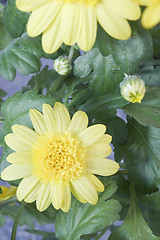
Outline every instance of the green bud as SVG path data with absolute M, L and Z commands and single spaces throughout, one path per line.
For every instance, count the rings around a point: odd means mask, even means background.
M 61 56 L 59 57 L 55 60 L 54 61 L 53 66 L 56 72 L 61 75 L 66 75 L 70 72 L 72 68 L 71 63 L 67 56 Z
M 146 90 L 144 81 L 139 77 L 135 75 L 128 76 L 126 73 L 124 79 L 120 84 L 120 88 L 121 94 L 124 98 L 125 99 L 130 102 L 134 103 L 136 102 L 141 103 L 142 98 L 143 99 Z

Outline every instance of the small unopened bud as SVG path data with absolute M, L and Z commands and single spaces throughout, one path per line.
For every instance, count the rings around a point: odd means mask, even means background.
M 129 76 L 126 73 L 124 79 L 120 84 L 120 88 L 121 94 L 124 98 L 125 99 L 130 102 L 134 103 L 136 102 L 141 103 L 142 98 L 143 99 L 146 90 L 144 81 L 139 77 L 135 75 Z
M 68 57 L 66 56 L 61 56 L 59 57 L 55 60 L 54 61 L 53 66 L 56 72 L 61 75 L 66 75 L 70 72 L 72 68 L 71 63 Z

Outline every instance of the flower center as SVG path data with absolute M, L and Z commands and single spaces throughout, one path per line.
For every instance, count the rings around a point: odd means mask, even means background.
M 67 134 L 59 135 L 61 134 L 56 134 L 53 136 L 46 135 L 44 136 L 40 136 L 33 147 L 32 155 L 32 159 L 34 167 L 33 172 L 35 174 L 43 180 L 54 180 L 71 181 L 82 175 L 81 174 L 85 171 L 86 167 L 85 163 L 86 151 L 79 140 L 75 139 L 71 135 Z

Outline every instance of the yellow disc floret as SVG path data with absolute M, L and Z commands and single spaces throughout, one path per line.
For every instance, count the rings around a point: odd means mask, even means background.
M 83 148 L 80 141 L 74 138 L 69 134 L 65 134 L 61 135 L 56 133 L 54 136 L 40 136 L 33 147 L 33 155 L 32 159 L 34 167 L 33 172 L 42 179 L 47 180 L 52 180 L 59 181 L 57 180 L 71 181 L 82 175 L 85 170 L 85 148 Z

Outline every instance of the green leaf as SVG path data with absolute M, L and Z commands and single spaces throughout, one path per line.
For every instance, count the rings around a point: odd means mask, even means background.
M 3 102 L 3 99 L 1 99 L 7 95 L 7 94 L 4 90 L 0 88 L 0 109 Z M 1 114 L 0 116 L 0 122 L 1 120 Z
M 39 38 L 31 38 L 24 34 L 21 38 L 15 39 L 8 47 L 1 51 L 0 52 L 0 75 L 9 80 L 14 80 L 14 79 L 16 75 L 16 69 L 20 72 L 25 75 L 32 73 L 38 72 L 40 69 L 41 64 L 40 59 L 42 55 L 42 50 L 40 40 Z
M 155 192 L 150 195 L 149 194 L 145 195 L 141 200 L 140 198 L 140 204 L 143 215 L 145 220 L 152 230 L 154 234 L 160 237 L 160 227 L 159 229 L 160 221 L 160 192 L 158 191 L 156 192 Z
M 6 134 L 0 127 L 0 147 L 3 147 L 3 154 L 1 158 L 0 159 L 0 174 L 8 165 L 9 167 L 9 163 L 6 161 L 6 157 L 11 153 L 12 153 L 12 151 L 6 144 L 4 140 L 4 138 Z
M 158 190 L 156 185 L 160 175 L 160 150 L 159 146 L 160 136 L 160 128 L 155 128 L 150 126 L 148 127 L 144 127 L 139 124 L 134 120 L 128 118 L 128 123 L 127 125 L 129 134 L 127 144 L 119 147 L 121 152 L 123 152 L 123 156 L 125 161 L 126 167 L 128 170 L 128 178 L 130 182 L 134 182 L 136 184 L 136 188 L 140 190 L 140 191 L 144 193 L 148 193 Z
M 79 57 L 75 60 L 74 65 L 73 72 L 74 70 L 74 75 L 78 77 L 83 78 L 90 74 L 93 68 L 93 62 L 94 62 L 96 58 L 98 53 L 98 49 L 94 48 L 88 52 L 85 54 Z
M 97 204 L 95 205 L 86 204 L 82 204 L 74 198 L 72 200 L 72 204 L 71 208 L 68 213 L 60 212 L 59 213 L 56 219 L 55 226 L 56 231 L 56 235 L 58 239 L 67 240 L 79 240 L 81 235 L 94 233 L 104 227 L 109 226 L 115 221 L 119 218 L 118 212 L 120 211 L 120 205 L 117 201 L 112 199 L 108 200 L 107 200 L 110 196 L 116 189 L 116 187 L 115 183 L 109 181 L 107 186 L 106 184 L 106 188 L 105 192 L 99 195 L 99 200 Z M 108 190 L 111 193 L 107 193 Z
M 32 127 L 31 122 L 29 116 L 29 111 L 31 108 L 35 108 L 39 110 L 41 110 L 43 103 L 48 103 L 52 105 L 54 104 L 54 98 L 49 97 L 39 94 L 38 95 L 36 90 L 33 90 L 26 92 L 23 95 L 21 91 L 17 93 L 10 98 L 7 99 L 2 106 L 1 111 L 4 118 L 2 125 L 3 130 L 7 133 L 11 132 L 11 126 L 15 124 L 21 124 L 30 127 Z
M 119 227 L 117 231 L 114 232 L 110 235 L 109 240 L 141 240 L 159 240 L 160 238 L 153 235 L 152 231 L 151 230 L 147 224 L 144 219 L 137 203 L 135 189 L 133 188 L 131 188 L 130 201 L 131 201 L 129 209 L 126 217 L 123 224 Z
M 29 14 L 27 13 L 22 12 L 17 9 L 16 5 L 14 0 L 8 0 L 6 6 L 4 10 L 4 21 L 6 28 L 10 35 L 14 38 L 20 37 L 23 33 L 25 29 L 25 26 L 29 16 Z
M 138 65 L 142 62 L 148 60 L 152 59 L 153 53 L 153 48 L 152 39 L 148 31 L 143 28 L 139 22 L 132 22 L 134 23 L 130 23 L 132 27 L 132 35 L 128 40 L 124 41 L 114 39 L 109 36 L 103 31 L 101 29 L 101 34 L 99 34 L 98 42 L 97 41 L 100 50 L 102 54 L 107 55 L 110 53 L 112 54 L 114 60 L 121 70 L 122 71 L 128 74 L 134 74 L 137 70 Z M 103 38 L 104 40 L 103 44 L 102 45 Z M 105 49 L 105 44 L 106 46 L 106 52 Z M 101 39 L 100 41 L 99 39 L 100 37 Z
M 155 127 L 160 128 L 160 87 L 156 86 L 158 87 L 147 87 L 147 91 L 144 98 L 140 104 L 138 103 L 131 103 L 127 105 L 122 108 L 127 114 L 135 118 L 138 122 L 144 126 L 151 125 Z
M 0 227 L 3 227 L 4 223 L 5 225 L 5 220 L 4 216 L 2 216 L 1 212 L 0 215 Z
M 6 46 L 7 48 L 7 46 L 12 40 L 12 39 L 8 33 L 4 25 L 2 20 L 0 18 L 0 31 L 1 35 L 0 40 L 0 50 L 4 49 Z
M 105 112 L 105 117 L 115 117 L 116 113 L 116 109 L 120 108 L 124 106 L 128 103 L 121 95 L 119 91 L 119 89 L 116 89 L 114 93 L 107 94 L 102 96 L 98 95 L 94 95 L 88 98 L 86 102 L 85 100 L 85 103 L 80 105 L 79 110 L 86 111 L 84 112 L 90 113 L 91 111 L 94 113 L 98 112 L 96 113 L 97 117 L 100 116 L 100 111 L 104 117 L 104 110 Z M 96 98 L 96 102 L 95 100 Z
M 94 92 L 98 94 L 103 95 L 109 93 L 113 93 L 115 89 L 116 85 L 116 83 L 119 83 L 123 78 L 123 74 L 124 73 L 120 72 L 120 69 L 115 62 L 111 54 L 110 56 L 104 57 L 100 52 L 93 63 L 93 72 L 91 75 L 89 83 L 89 88 Z
M 53 83 L 59 76 L 58 75 L 53 69 L 48 69 L 48 65 L 44 67 L 40 72 L 33 76 L 32 77 L 28 83 L 26 87 L 22 88 L 25 90 L 30 90 L 28 89 L 37 90 L 43 93 L 44 89 L 49 89 L 50 87 Z
M 126 125 L 126 123 L 120 118 L 116 116 L 117 117 L 113 118 L 107 119 L 106 124 L 108 133 L 113 137 L 112 140 L 113 145 L 115 146 L 121 144 L 125 144 L 127 140 L 128 135 L 128 131 Z
M 97 38 L 96 40 L 98 47 L 100 51 L 103 56 L 107 56 L 112 53 L 112 44 L 113 38 L 106 33 L 103 28 L 99 25 L 98 26 Z
M 48 240 L 46 239 L 51 240 L 57 239 L 54 234 L 54 232 L 50 233 L 52 232 L 43 231 L 43 230 L 29 229 L 25 229 L 25 231 L 33 234 L 42 236 L 45 238 L 42 238 Z
M 7 92 L 0 88 L 0 98 L 5 97 L 7 94 Z
M 158 66 L 154 68 L 152 67 L 154 66 L 150 66 L 147 68 L 143 69 L 142 74 L 141 72 L 140 77 L 144 80 L 146 85 L 156 86 L 160 86 L 159 75 L 160 77 L 160 66 Z
M 114 91 L 116 86 L 116 83 L 118 83 L 122 80 L 123 76 L 123 73 L 121 72 L 119 67 L 115 62 L 112 56 L 112 55 L 105 57 L 100 53 L 98 48 L 93 48 L 92 50 L 81 56 L 76 59 L 74 67 L 74 75 L 78 77 L 83 78 L 87 76 L 91 73 L 90 77 L 89 78 L 89 87 L 92 91 L 101 95 L 103 94 L 110 93 Z
M 156 58 L 160 58 L 160 36 L 159 38 L 160 34 L 160 25 L 158 24 L 156 24 L 158 25 L 153 28 L 149 30 L 150 33 L 152 37 L 153 41 L 154 56 Z

